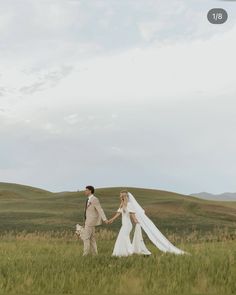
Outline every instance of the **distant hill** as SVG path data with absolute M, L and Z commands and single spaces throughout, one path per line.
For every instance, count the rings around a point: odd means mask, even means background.
M 190 196 L 194 196 L 199 198 L 208 200 L 223 201 L 236 201 L 236 193 L 230 193 L 228 192 L 220 194 L 213 194 L 205 192 L 200 192 L 202 193 L 195 193 L 190 195 Z
M 7 231 L 20 231 L 24 230 L 29 232 L 36 231 L 60 231 L 69 230 L 74 231 L 74 227 L 77 222 L 83 223 L 83 219 L 85 200 L 84 192 L 64 192 L 54 193 L 29 186 L 7 183 L 0 183 L 0 232 Z M 185 233 L 190 232 L 194 229 L 198 229 L 202 231 L 207 231 L 211 230 L 215 227 L 225 227 L 235 230 L 236 224 L 236 202 L 223 202 L 199 199 L 193 196 L 189 196 L 167 191 L 129 187 L 128 190 L 133 193 L 150 217 L 160 230 L 179 233 Z M 122 187 L 115 187 L 113 188 L 102 188 L 96 189 L 96 196 L 98 196 L 108 218 L 112 216 L 120 205 L 119 193 Z M 120 220 L 105 228 L 117 230 L 121 222 Z

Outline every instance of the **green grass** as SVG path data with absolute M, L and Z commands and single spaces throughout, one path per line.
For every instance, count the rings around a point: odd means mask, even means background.
M 120 220 L 111 225 L 97 228 L 99 256 L 95 257 L 82 257 L 82 242 L 76 239 L 74 235 L 75 223 L 83 221 L 83 214 L 85 199 L 83 192 L 73 192 L 55 193 L 27 186 L 5 183 L 0 183 L 0 294 L 140 294 L 236 294 L 236 202 L 223 202 L 209 201 L 166 191 L 137 188 L 127 188 L 132 192 L 143 207 L 148 215 L 168 239 L 178 247 L 191 253 L 191 256 L 179 256 L 163 253 L 153 246 L 144 234 L 147 245 L 152 253 L 151 257 L 134 256 L 127 258 L 115 258 L 111 255 L 120 224 Z M 123 188 L 104 188 L 95 190 L 108 217 L 112 216 L 119 205 L 119 191 Z
M 99 255 L 95 257 L 82 257 L 82 242 L 67 232 L 55 234 L 46 233 L 32 234 L 22 234 L 15 235 L 11 233 L 1 236 L 0 249 L 0 294 L 122 294 L 231 294 L 236 294 L 236 240 L 211 241 L 193 242 L 186 236 L 178 246 L 192 254 L 191 256 L 185 255 L 164 254 L 147 242 L 148 247 L 152 252 L 151 257 L 135 256 L 127 258 L 119 258 L 111 257 L 114 242 L 115 234 L 111 232 L 101 230 L 98 234 L 98 243 Z

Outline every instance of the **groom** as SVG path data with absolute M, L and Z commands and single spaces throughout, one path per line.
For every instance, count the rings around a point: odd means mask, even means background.
M 103 220 L 108 225 L 108 221 L 104 212 L 97 197 L 94 196 L 94 194 L 95 190 L 93 186 L 86 186 L 85 194 L 87 198 L 85 206 L 84 217 L 85 221 L 84 234 L 83 240 L 84 244 L 84 251 L 83 256 L 89 255 L 90 249 L 93 255 L 94 253 L 96 256 L 97 252 L 98 254 L 97 247 L 95 236 L 95 226 L 101 225 Z

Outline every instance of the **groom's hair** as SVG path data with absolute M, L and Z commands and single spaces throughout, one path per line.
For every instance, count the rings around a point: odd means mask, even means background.
M 95 191 L 95 190 L 93 186 L 86 186 L 86 189 L 90 190 L 93 195 Z

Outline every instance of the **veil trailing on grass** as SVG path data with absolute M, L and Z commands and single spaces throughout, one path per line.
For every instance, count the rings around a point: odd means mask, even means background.
M 165 252 L 169 252 L 177 254 L 187 254 L 191 255 L 191 254 L 180 249 L 176 247 L 164 236 L 150 219 L 146 215 L 144 210 L 139 204 L 134 197 L 130 192 L 128 193 L 129 201 L 135 212 L 136 217 L 144 231 L 145 231 L 147 235 L 154 245 L 162 251 Z

